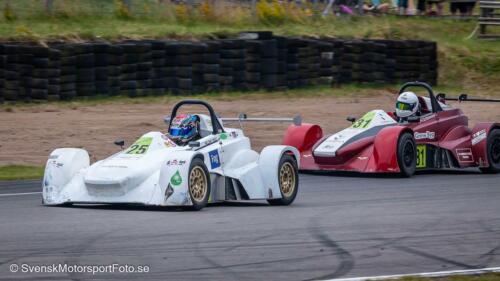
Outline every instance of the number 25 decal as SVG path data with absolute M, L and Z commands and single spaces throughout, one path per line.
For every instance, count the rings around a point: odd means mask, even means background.
M 145 138 L 141 138 L 134 143 L 125 153 L 128 154 L 137 154 L 139 155 L 144 154 L 147 152 L 152 141 L 152 138 L 150 137 L 143 137 Z

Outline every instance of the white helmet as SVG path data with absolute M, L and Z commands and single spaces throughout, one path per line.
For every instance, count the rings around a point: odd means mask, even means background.
M 401 118 L 405 118 L 414 115 L 418 110 L 419 106 L 419 102 L 418 98 L 416 94 L 412 92 L 402 92 L 404 93 L 400 94 L 397 100 L 396 105 L 396 115 Z

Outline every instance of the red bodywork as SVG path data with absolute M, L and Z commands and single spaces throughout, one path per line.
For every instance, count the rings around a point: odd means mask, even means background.
M 486 137 L 493 128 L 500 128 L 500 123 L 479 123 L 472 129 L 468 128 L 468 119 L 460 109 L 447 108 L 444 110 L 432 113 L 426 112 L 424 107 L 423 112 L 427 114 L 418 123 L 408 123 L 385 127 L 373 136 L 368 136 L 351 143 L 339 149 L 334 157 L 321 157 L 313 155 L 313 149 L 325 139 L 321 127 L 313 124 L 291 125 L 287 130 L 284 137 L 283 144 L 296 147 L 301 152 L 300 170 L 328 170 L 351 171 L 370 173 L 400 173 L 397 157 L 397 147 L 399 138 L 403 132 L 409 132 L 413 135 L 420 133 L 433 132 L 434 138 L 419 138 L 415 140 L 417 145 L 426 145 L 425 167 L 417 167 L 418 169 L 435 168 L 446 168 L 489 167 L 488 158 L 486 154 Z

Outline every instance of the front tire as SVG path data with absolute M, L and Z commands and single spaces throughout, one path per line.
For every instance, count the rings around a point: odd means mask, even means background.
M 193 205 L 189 207 L 192 210 L 199 211 L 207 205 L 211 190 L 210 179 L 208 170 L 205 165 L 203 161 L 199 158 L 194 158 L 190 166 L 189 172 L 188 185 L 189 194 Z
M 487 155 L 488 159 L 489 167 L 484 168 L 480 168 L 483 173 L 500 173 L 500 129 L 493 129 L 489 134 L 487 140 Z
M 298 166 L 296 160 L 290 155 L 284 154 L 280 160 L 278 171 L 278 178 L 280 189 L 281 197 L 283 198 L 277 199 L 271 199 L 267 200 L 270 205 L 289 205 L 295 200 L 298 190 L 299 179 L 298 174 Z
M 403 133 L 400 137 L 398 141 L 397 154 L 397 159 L 400 170 L 400 175 L 404 177 L 411 177 L 415 173 L 416 169 L 416 154 L 417 156 L 416 148 L 416 144 L 412 134 L 410 133 Z

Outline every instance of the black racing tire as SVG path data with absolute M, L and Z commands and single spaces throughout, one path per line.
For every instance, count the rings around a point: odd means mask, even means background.
M 413 135 L 410 133 L 403 133 L 399 138 L 398 142 L 397 151 L 397 159 L 400 170 L 400 175 L 403 177 L 411 177 L 415 173 L 416 169 L 416 158 L 417 154 L 416 149 L 416 144 Z
M 280 187 L 281 197 L 283 198 L 277 199 L 271 199 L 267 200 L 270 205 L 277 206 L 281 206 L 290 205 L 295 199 L 297 195 L 298 191 L 299 184 L 298 167 L 297 162 L 294 157 L 288 154 L 283 154 L 280 160 L 277 173 L 278 173 L 278 179 Z
M 489 165 L 489 167 L 484 168 L 480 168 L 483 173 L 495 174 L 500 172 L 500 129 L 493 129 L 489 134 L 487 138 L 487 154 Z
M 211 185 L 210 176 L 207 168 L 203 160 L 199 158 L 194 158 L 191 163 L 189 171 L 188 180 L 188 191 L 193 205 L 188 208 L 191 210 L 198 211 L 202 209 L 207 206 L 210 195 L 211 189 Z

